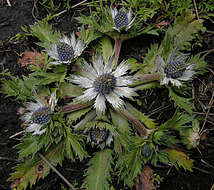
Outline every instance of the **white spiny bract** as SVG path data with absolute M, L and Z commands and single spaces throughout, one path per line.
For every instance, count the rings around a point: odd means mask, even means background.
M 111 9 L 111 13 L 114 23 L 115 26 L 113 28 L 119 32 L 123 31 L 121 30 L 126 30 L 126 31 L 131 28 L 132 25 L 135 19 L 135 18 L 136 17 L 132 18 L 132 13 L 131 8 L 128 12 L 124 9 L 120 9 L 119 11 L 115 8 Z
M 168 85 L 169 81 L 170 82 L 175 86 L 179 87 L 182 85 L 181 81 L 186 81 L 190 80 L 195 73 L 193 64 L 188 65 L 185 63 L 187 58 L 187 57 L 185 54 L 175 55 L 175 51 L 173 51 L 168 57 L 167 62 L 165 62 L 161 56 L 158 56 L 156 60 L 157 67 L 162 76 L 162 79 L 160 83 L 162 85 Z
M 50 49 L 48 49 L 46 50 L 49 56 L 51 56 L 55 61 L 49 63 L 57 65 L 63 63 L 68 63 L 74 58 L 79 57 L 85 48 L 85 46 L 81 40 L 76 38 L 74 33 L 72 33 L 71 37 L 64 36 L 60 39 L 58 44 L 55 43 L 51 45 Z
M 23 117 L 24 122 L 27 124 L 26 132 L 32 132 L 33 135 L 40 135 L 46 132 L 46 128 L 42 129 L 41 128 L 50 121 L 50 115 L 53 111 L 57 101 L 56 99 L 56 95 L 57 94 L 53 93 L 50 99 L 49 104 L 44 103 L 44 102 L 37 97 L 36 99 L 35 97 L 36 102 L 31 102 L 27 104 L 26 108 L 26 112 Z
M 112 59 L 109 59 L 105 64 L 101 55 L 94 56 L 94 57 L 92 66 L 85 61 L 82 67 L 82 74 L 85 76 L 73 76 L 70 82 L 77 84 L 81 87 L 86 89 L 83 94 L 76 99 L 81 102 L 87 102 L 95 99 L 94 108 L 95 106 L 96 111 L 100 113 L 104 113 L 106 109 L 106 100 L 116 109 L 121 109 L 125 103 L 122 99 L 123 97 L 130 98 L 135 95 L 134 89 L 127 86 L 133 83 L 131 76 L 126 76 L 129 69 L 128 64 L 124 61 L 118 65 L 114 71 L 112 68 Z

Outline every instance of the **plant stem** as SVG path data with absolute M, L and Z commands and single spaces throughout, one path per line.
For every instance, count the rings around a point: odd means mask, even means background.
M 92 104 L 90 103 L 81 104 L 83 103 L 78 103 L 76 104 L 72 104 L 65 106 L 62 107 L 62 112 L 64 113 L 68 113 L 76 111 L 90 106 Z
M 119 57 L 122 44 L 123 40 L 119 37 L 115 37 L 115 41 L 114 50 L 115 55 L 112 65 L 113 68 L 116 68 Z
M 148 133 L 148 132 L 144 125 L 137 119 L 131 114 L 124 110 L 120 110 L 119 113 L 129 121 L 136 126 L 136 128 L 142 137 L 147 137 Z
M 145 83 L 153 81 L 160 80 L 161 79 L 161 75 L 158 73 L 153 73 L 155 74 L 146 75 L 142 75 L 137 77 L 137 79 L 140 83 L 142 83 L 140 82 Z

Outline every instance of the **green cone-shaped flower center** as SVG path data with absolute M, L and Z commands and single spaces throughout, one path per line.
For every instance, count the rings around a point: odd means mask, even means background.
M 73 48 L 69 45 L 63 42 L 61 42 L 57 47 L 57 51 L 59 58 L 60 61 L 69 61 L 72 57 L 73 59 L 74 53 L 74 52 Z
M 119 28 L 124 27 L 128 25 L 128 18 L 127 13 L 123 11 L 119 11 L 116 15 L 114 19 L 114 21 L 116 28 Z
M 108 73 L 101 75 L 97 77 L 97 78 L 94 82 L 94 87 L 95 91 L 101 94 L 106 95 L 104 94 L 109 94 L 114 88 L 116 84 L 116 80 L 114 76 L 111 74 Z
M 179 60 L 178 59 L 170 61 L 166 67 L 165 66 L 164 71 L 166 75 L 166 77 L 175 79 L 180 77 L 184 74 L 183 73 L 186 69 L 186 67 L 184 63 L 184 60 Z
M 90 132 L 90 136 L 91 142 L 93 142 L 95 144 L 99 144 L 105 141 L 107 138 L 109 134 L 108 130 L 104 129 L 106 128 L 101 129 L 97 127 L 93 128 Z
M 33 123 L 42 125 L 48 123 L 49 119 L 50 121 L 50 115 L 49 117 L 50 111 L 48 107 L 43 107 L 41 108 L 40 108 L 33 113 L 32 116 L 32 121 Z

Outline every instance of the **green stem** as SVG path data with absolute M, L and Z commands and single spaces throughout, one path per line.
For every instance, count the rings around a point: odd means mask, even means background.
M 115 40 L 114 51 L 115 55 L 112 65 L 113 68 L 116 68 L 118 61 L 119 57 L 122 44 L 123 40 L 119 37 L 116 37 Z

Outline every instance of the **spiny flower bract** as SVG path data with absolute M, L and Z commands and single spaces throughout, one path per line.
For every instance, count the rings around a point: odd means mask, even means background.
M 167 62 L 165 62 L 161 56 L 158 56 L 156 60 L 157 65 L 158 69 L 162 76 L 161 85 L 166 85 L 170 82 L 175 86 L 181 87 L 180 86 L 182 85 L 181 81 L 187 81 L 191 79 L 195 72 L 194 70 L 194 66 L 192 64 L 188 65 L 186 63 L 187 57 L 188 56 L 184 54 L 176 55 L 174 50 L 168 57 Z
M 75 35 L 76 34 L 72 33 L 71 37 L 64 36 L 61 38 L 60 38 L 58 43 L 53 43 L 50 48 L 51 49 L 47 49 L 47 52 L 55 61 L 49 63 L 57 65 L 63 63 L 69 63 L 72 59 L 77 57 L 81 55 L 81 54 L 85 48 L 84 44 L 83 43 L 80 39 L 76 39 Z
M 111 7 L 111 13 L 114 23 L 115 26 L 113 28 L 119 32 L 123 31 L 121 30 L 126 30 L 126 31 L 131 28 L 132 25 L 135 19 L 136 18 L 132 18 L 132 13 L 131 8 L 128 12 L 123 8 L 118 11 L 117 8 L 113 8 L 113 10 Z
M 26 111 L 23 117 L 24 122 L 27 124 L 26 132 L 32 132 L 34 136 L 35 135 L 40 135 L 46 132 L 46 128 L 42 129 L 43 126 L 48 123 L 51 119 L 50 115 L 54 110 L 55 106 L 57 102 L 56 96 L 56 92 L 53 92 L 50 97 L 49 103 L 47 103 L 43 101 L 38 97 L 34 98 L 36 102 L 29 102 L 26 107 Z
M 74 83 L 78 84 L 80 87 L 85 88 L 84 94 L 77 98 L 78 101 L 83 102 L 87 102 L 95 99 L 94 106 L 97 112 L 105 112 L 106 108 L 106 100 L 116 109 L 122 108 L 125 103 L 122 99 L 123 97 L 130 98 L 135 95 L 134 89 L 127 86 L 133 83 L 130 76 L 126 76 L 129 69 L 129 65 L 124 61 L 114 70 L 112 68 L 112 58 L 110 58 L 105 64 L 101 55 L 96 55 L 98 56 L 94 56 L 93 63 L 92 65 L 88 64 L 85 60 L 82 66 L 82 76 L 75 76 L 70 80 Z
M 32 132 L 34 136 L 35 135 L 39 135 L 43 134 L 46 130 L 47 129 L 43 129 L 41 130 L 42 127 L 50 121 L 50 111 L 49 107 L 46 106 L 41 100 L 37 99 L 36 98 L 36 103 L 33 102 L 29 103 L 27 107 L 26 106 L 27 114 L 26 112 L 23 118 L 24 118 L 24 120 L 28 125 L 26 129 L 27 132 Z

